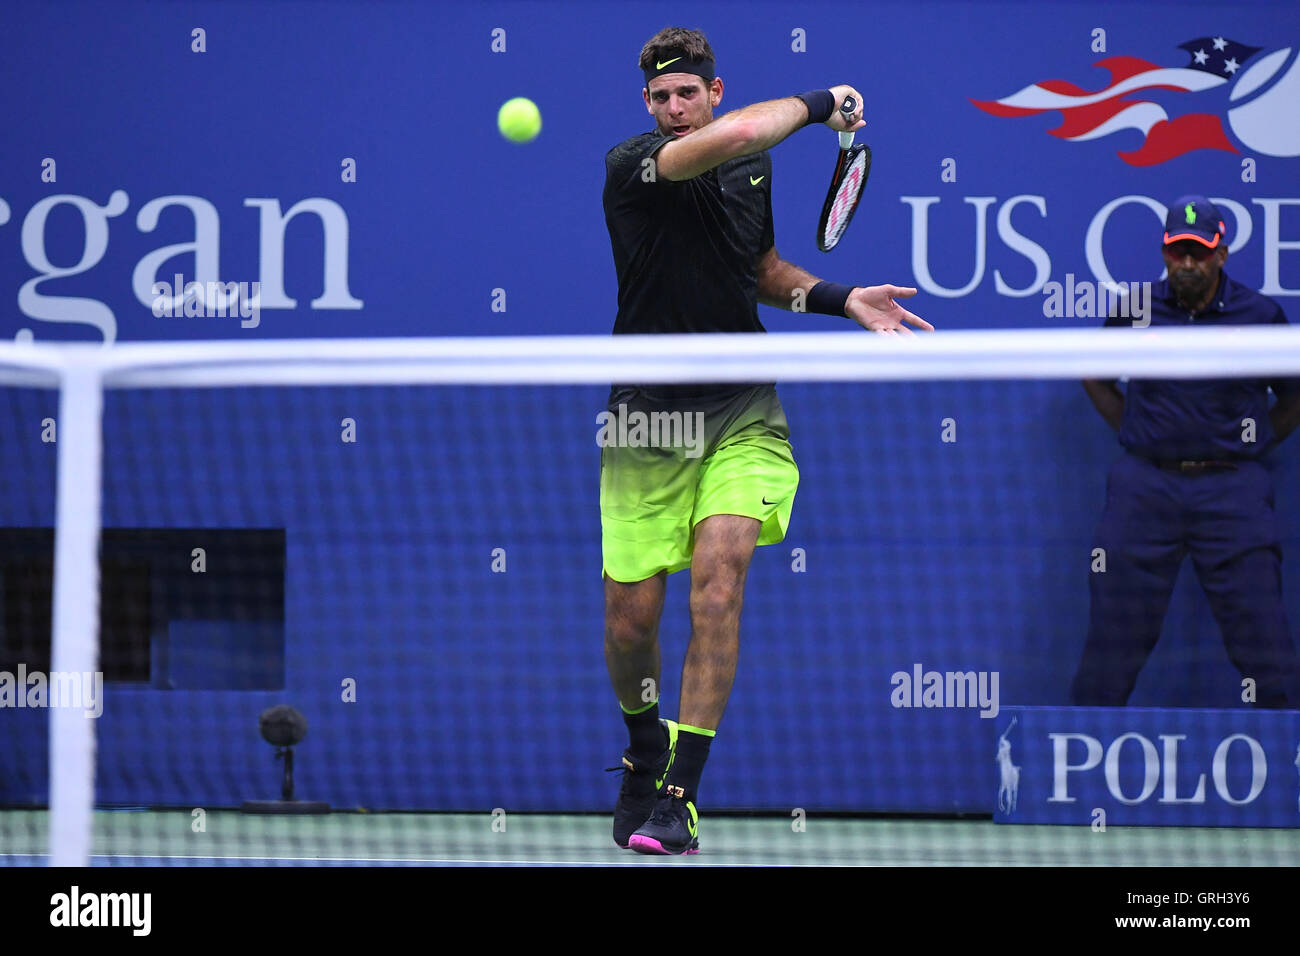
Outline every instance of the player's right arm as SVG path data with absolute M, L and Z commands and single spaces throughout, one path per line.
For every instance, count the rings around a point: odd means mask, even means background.
M 666 143 L 657 153 L 657 175 L 672 181 L 691 179 L 732 159 L 763 151 L 779 143 L 809 122 L 808 108 L 801 99 L 791 97 L 754 104 L 727 114 L 682 138 Z M 862 128 L 862 97 L 853 87 L 843 85 L 830 88 L 837 104 L 851 94 L 860 105 L 847 124 L 837 109 L 824 124 L 838 131 Z

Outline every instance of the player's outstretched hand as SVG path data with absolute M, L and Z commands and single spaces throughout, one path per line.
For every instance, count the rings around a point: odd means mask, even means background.
M 927 331 L 934 331 L 933 326 L 925 320 L 903 308 L 895 299 L 914 296 L 918 291 L 911 287 L 900 287 L 886 284 L 877 286 L 854 288 L 846 303 L 846 314 L 867 330 L 887 335 L 914 334 L 907 324 Z
M 835 107 L 830 118 L 824 124 L 838 132 L 843 131 L 856 130 L 866 125 L 863 118 L 864 112 L 864 100 L 861 93 L 851 86 L 847 85 L 837 85 L 829 88 L 835 99 Z M 856 107 L 850 120 L 846 126 L 844 116 L 839 112 L 839 107 L 844 101 L 845 97 L 852 95 L 856 102 Z

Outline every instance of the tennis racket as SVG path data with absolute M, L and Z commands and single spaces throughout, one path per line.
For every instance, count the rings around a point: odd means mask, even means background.
M 820 251 L 827 252 L 836 246 L 846 231 L 856 209 L 870 171 L 872 156 L 869 146 L 865 144 L 854 144 L 854 131 L 845 131 L 838 134 L 840 147 L 831 184 L 819 218 L 817 230 L 817 244 Z M 840 109 L 846 120 L 851 117 L 857 105 L 854 97 L 847 95 Z

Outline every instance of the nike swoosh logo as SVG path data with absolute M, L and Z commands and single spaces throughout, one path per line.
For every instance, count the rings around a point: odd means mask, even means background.
M 678 57 L 656 64 L 656 69 L 662 69 L 668 65 L 676 62 L 683 57 Z
M 766 178 L 765 175 L 757 178 L 750 177 L 751 184 L 756 186 Z
M 768 501 L 765 496 L 762 499 L 762 503 L 765 505 L 775 505 L 777 502 Z

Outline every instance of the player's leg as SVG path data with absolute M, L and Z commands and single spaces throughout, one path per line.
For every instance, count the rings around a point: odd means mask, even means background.
M 649 818 L 675 752 L 677 724 L 659 717 L 660 674 L 659 623 L 663 608 L 667 574 L 690 565 L 690 520 L 699 461 L 679 454 L 663 454 L 661 449 L 636 447 L 609 447 L 602 449 L 601 506 L 605 609 L 604 651 L 607 667 L 630 741 L 617 770 L 624 772 L 614 814 L 613 837 L 618 846 L 626 848 L 631 834 Z
M 658 631 L 666 590 L 666 572 L 662 571 L 642 581 L 626 583 L 616 581 L 606 576 L 604 580 L 605 604 L 605 627 L 604 650 L 607 667 L 613 688 L 624 713 L 629 715 L 644 712 L 657 701 L 661 667 Z M 632 749 L 644 752 L 645 744 L 657 741 L 659 734 L 638 736 L 636 727 L 630 725 Z
M 649 818 L 667 772 L 674 759 L 677 731 L 677 724 L 659 717 L 660 655 L 658 633 L 666 589 L 666 570 L 642 581 L 626 583 L 605 577 L 605 655 L 608 672 L 629 734 L 629 745 L 615 770 L 623 770 L 623 779 L 614 813 L 613 838 L 618 846 L 627 849 L 631 835 Z
M 653 817 L 630 838 L 631 847 L 645 853 L 692 853 L 698 849 L 696 796 L 702 771 L 734 681 L 738 659 L 740 619 L 746 575 L 761 526 L 759 519 L 720 513 L 703 519 L 696 527 L 691 573 L 691 636 L 682 672 L 680 719 L 676 750 L 663 793 L 669 795 L 659 819 Z
M 1162 471 L 1150 463 L 1127 454 L 1112 467 L 1107 484 L 1107 503 L 1094 538 L 1090 581 L 1090 621 L 1084 651 L 1069 694 L 1074 706 L 1122 706 L 1127 702 L 1141 670 L 1157 642 L 1185 551 L 1182 535 L 1182 506 L 1177 482 L 1186 480 L 1184 476 Z
M 691 635 L 682 673 L 680 721 L 683 731 L 704 730 L 712 734 L 718 727 L 733 684 L 739 652 L 739 631 L 745 581 L 761 526 L 756 518 L 727 514 L 718 514 L 703 519 L 696 527 L 691 573 L 690 611 Z
M 717 514 L 703 519 L 696 527 L 691 574 L 690 611 L 691 635 L 682 671 L 677 760 L 668 781 L 669 792 L 695 805 L 701 774 L 733 686 L 739 657 L 740 623 L 746 577 L 762 524 L 757 518 L 728 514 Z
M 1220 629 L 1228 655 L 1243 677 L 1255 681 L 1255 703 L 1260 707 L 1281 708 L 1300 705 L 1296 696 L 1297 660 L 1282 597 L 1280 539 L 1273 508 L 1273 479 L 1264 466 L 1253 462 L 1243 462 L 1237 471 L 1202 476 L 1196 480 L 1199 508 L 1192 523 L 1191 550 L 1197 573 Z
M 729 417 L 726 431 L 702 467 L 697 495 L 691 570 L 691 638 L 683 668 L 679 734 L 675 758 L 653 816 L 631 839 L 632 848 L 651 853 L 695 852 L 698 817 L 695 804 L 702 770 L 732 687 L 738 658 L 740 618 L 746 577 L 755 546 L 783 540 L 799 478 L 788 440 L 788 428 L 773 388 L 756 389 Z

